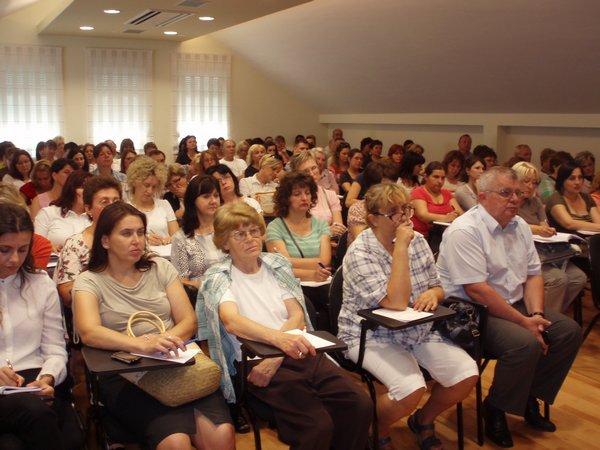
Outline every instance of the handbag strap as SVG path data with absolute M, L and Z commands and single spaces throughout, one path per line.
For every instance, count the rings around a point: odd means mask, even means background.
M 149 311 L 138 311 L 131 314 L 128 320 L 127 327 L 127 335 L 131 337 L 136 337 L 135 333 L 133 332 L 132 327 L 135 323 L 144 322 L 152 324 L 161 334 L 165 333 L 166 329 L 164 324 L 160 317 L 154 313 Z
M 288 226 L 285 221 L 281 216 L 280 219 L 282 222 L 285 228 L 288 233 L 294 244 L 298 250 L 301 256 L 301 258 L 304 258 L 304 255 L 301 249 L 291 232 Z

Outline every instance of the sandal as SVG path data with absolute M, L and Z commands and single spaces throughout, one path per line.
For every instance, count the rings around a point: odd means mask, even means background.
M 392 444 L 392 441 L 391 436 L 388 436 L 378 439 L 377 443 L 377 447 L 375 447 L 373 440 L 373 436 L 369 436 L 368 441 L 368 448 L 370 449 L 374 449 L 376 448 L 380 450 L 394 450 L 394 448 Z
M 407 422 L 410 429 L 416 436 L 420 450 L 429 450 L 434 447 L 441 446 L 442 442 L 433 434 L 425 438 L 422 437 L 421 432 L 430 430 L 434 432 L 435 426 L 434 424 L 426 424 L 422 425 L 418 423 L 417 415 L 420 410 L 417 410 L 414 414 L 409 417 Z

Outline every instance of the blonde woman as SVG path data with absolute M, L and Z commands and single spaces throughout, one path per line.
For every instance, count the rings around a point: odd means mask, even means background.
M 243 196 L 252 198 L 258 202 L 261 206 L 265 215 L 270 216 L 274 215 L 273 195 L 279 184 L 278 179 L 279 175 L 283 169 L 283 164 L 278 158 L 269 155 L 265 155 L 260 159 L 259 171 L 252 176 L 241 179 L 239 183 L 240 192 Z
M 261 158 L 266 154 L 265 146 L 258 144 L 253 144 L 249 149 L 246 161 L 248 166 L 245 170 L 244 175 L 246 177 L 250 177 L 254 175 L 259 171 Z

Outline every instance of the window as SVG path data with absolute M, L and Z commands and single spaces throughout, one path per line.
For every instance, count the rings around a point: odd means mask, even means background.
M 86 72 L 88 99 L 88 137 L 94 144 L 112 138 L 118 145 L 123 138 L 131 138 L 137 148 L 141 148 L 145 142 L 153 140 L 151 115 L 152 111 L 151 97 L 152 91 L 152 50 L 143 50 L 90 48 L 86 50 Z
M 230 97 L 230 55 L 220 55 L 177 53 L 172 58 L 173 97 L 174 127 L 177 133 L 176 138 L 177 142 L 186 135 L 192 135 L 196 136 L 199 148 L 206 148 L 206 142 L 212 137 L 229 137 Z
M 2 45 L 0 49 L 0 126 L 2 130 L 2 138 L 13 142 L 17 147 L 33 151 L 39 141 L 45 141 L 61 134 L 63 124 L 62 49 L 57 47 L 17 46 Z

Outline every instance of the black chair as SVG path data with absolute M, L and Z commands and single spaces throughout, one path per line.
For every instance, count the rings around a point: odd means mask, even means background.
M 373 430 L 373 440 L 375 448 L 377 448 L 378 436 L 377 432 L 378 420 L 376 410 L 376 393 L 374 385 L 376 378 L 369 372 L 362 367 L 362 362 L 364 357 L 366 336 L 367 330 L 378 328 L 377 324 L 371 323 L 365 319 L 361 319 L 361 330 L 359 354 L 358 359 L 356 364 L 349 360 L 340 354 L 334 354 L 339 364 L 345 369 L 350 371 L 359 373 L 362 379 L 367 385 L 374 405 Z M 330 326 L 333 333 L 337 335 L 338 327 L 337 321 L 343 300 L 343 269 L 341 266 L 336 272 L 333 278 L 330 289 L 330 317 L 332 321 Z M 464 436 L 463 415 L 462 402 L 456 404 L 457 424 L 457 433 L 458 447 L 460 450 L 464 449 Z M 426 379 L 431 380 L 430 376 L 425 369 L 421 369 Z
M 590 271 L 590 279 L 592 299 L 595 307 L 600 310 L 600 235 L 594 235 L 589 240 Z M 584 335 L 584 341 L 600 318 L 600 312 L 598 312 L 593 318 L 585 330 Z

